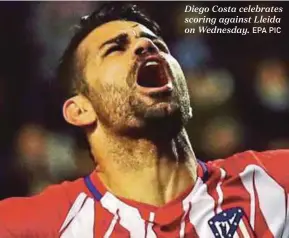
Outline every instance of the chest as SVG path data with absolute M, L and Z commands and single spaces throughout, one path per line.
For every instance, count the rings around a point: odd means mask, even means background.
M 107 237 L 130 237 L 134 238 L 177 237 L 197 237 L 216 238 L 220 237 L 227 238 L 233 237 L 237 238 L 246 237 L 281 237 L 285 228 L 286 214 L 286 197 L 282 188 L 271 178 L 261 171 L 253 173 L 245 171 L 240 176 L 232 177 L 228 179 L 221 179 L 216 183 L 204 183 L 200 181 L 197 182 L 194 190 L 183 200 L 175 206 L 157 211 L 150 211 L 143 209 L 130 206 L 109 193 L 105 194 L 100 201 L 96 201 L 92 198 L 83 193 L 76 199 L 67 215 L 65 220 L 60 230 L 62 238 L 67 238 L 80 237 L 84 238 Z

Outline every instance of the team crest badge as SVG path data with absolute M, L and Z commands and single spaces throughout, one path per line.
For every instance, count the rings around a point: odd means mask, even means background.
M 234 208 L 233 208 L 225 210 L 220 213 L 217 214 L 208 221 L 208 223 L 215 237 L 216 238 L 231 238 L 233 237 L 235 233 L 244 214 L 242 208 L 238 207 Z

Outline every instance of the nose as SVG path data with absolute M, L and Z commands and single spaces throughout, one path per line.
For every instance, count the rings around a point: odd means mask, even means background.
M 136 56 L 140 56 L 149 53 L 157 53 L 159 50 L 155 44 L 149 39 L 144 38 L 140 38 L 136 43 L 134 47 L 134 52 Z

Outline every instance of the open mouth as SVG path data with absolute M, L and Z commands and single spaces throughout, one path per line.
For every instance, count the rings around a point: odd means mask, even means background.
M 146 62 L 140 67 L 140 68 L 138 72 L 137 83 L 139 86 L 147 88 L 159 88 L 164 86 L 168 84 L 169 82 L 168 78 L 165 71 L 164 66 L 162 63 L 156 60 L 150 60 Z

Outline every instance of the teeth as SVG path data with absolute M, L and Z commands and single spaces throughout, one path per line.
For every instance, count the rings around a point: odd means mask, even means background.
M 170 80 L 167 84 L 167 86 L 171 89 L 173 89 L 173 85 L 171 81 Z
M 146 63 L 145 66 L 158 65 L 159 63 L 155 61 L 150 61 Z

